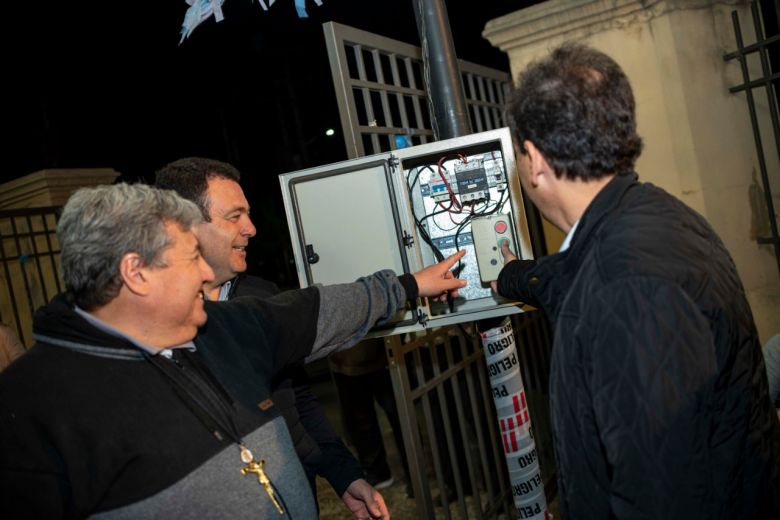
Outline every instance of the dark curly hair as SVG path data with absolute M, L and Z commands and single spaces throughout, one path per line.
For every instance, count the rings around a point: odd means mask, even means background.
M 160 168 L 156 173 L 155 185 L 157 188 L 173 190 L 182 197 L 195 203 L 201 211 L 205 220 L 210 221 L 209 211 L 210 207 L 210 202 L 206 194 L 209 179 L 220 178 L 240 182 L 240 173 L 236 167 L 224 162 L 207 158 L 189 157 L 176 160 Z
M 506 118 L 523 153 L 522 144 L 528 139 L 542 152 L 558 177 L 596 179 L 612 173 L 624 175 L 633 171 L 634 165 L 641 152 L 643 140 L 636 134 L 635 102 L 630 84 L 624 72 L 614 60 L 601 52 L 580 44 L 567 43 L 553 51 L 549 57 L 531 64 L 518 78 L 517 87 L 507 105 Z

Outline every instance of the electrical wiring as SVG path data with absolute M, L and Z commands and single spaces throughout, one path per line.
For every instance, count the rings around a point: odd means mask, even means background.
M 449 182 L 442 171 L 443 170 L 442 165 L 445 160 L 449 157 L 454 156 L 460 158 L 463 163 L 467 163 L 468 159 L 465 155 L 461 153 L 455 154 L 448 154 L 440 158 L 437 164 L 437 170 L 440 177 L 444 183 L 447 191 L 449 192 L 450 199 L 457 209 L 460 210 L 461 208 L 461 203 L 457 199 L 453 191 Z
M 409 185 L 409 191 L 410 195 L 419 178 L 421 172 L 427 169 L 433 174 L 437 174 L 431 165 L 425 165 L 417 168 L 416 171 L 415 177 L 411 185 Z M 408 177 L 407 179 L 407 185 L 408 183 Z
M 439 224 L 435 218 L 432 221 L 433 225 L 439 230 L 445 233 L 448 233 L 455 230 L 458 226 L 461 223 L 455 222 L 453 220 L 454 227 L 448 228 L 443 227 Z M 450 220 L 452 221 L 451 215 L 448 211 L 448 215 L 450 215 Z
M 419 234 L 423 241 L 429 245 L 438 262 L 444 260 L 444 256 L 436 246 L 432 239 L 423 225 L 424 221 L 429 218 L 434 218 L 436 215 L 448 212 L 452 208 L 452 203 L 449 207 L 436 211 L 424 216 L 422 219 L 418 219 L 414 211 L 414 205 L 412 200 L 411 200 L 413 188 L 417 181 L 422 170 L 429 169 L 433 173 L 435 173 L 433 169 L 429 164 L 417 169 L 414 179 L 411 185 L 408 184 L 408 176 L 407 179 L 407 184 L 409 188 L 408 193 L 410 200 L 412 214 Z
M 408 195 L 411 203 L 412 213 L 419 236 L 431 249 L 437 261 L 442 261 L 445 257 L 436 244 L 432 235 L 429 231 L 429 226 L 434 226 L 437 239 L 442 235 L 453 236 L 455 251 L 460 251 L 463 232 L 472 222 L 476 218 L 492 215 L 500 211 L 508 199 L 508 189 L 498 191 L 498 197 L 493 199 L 488 189 L 485 198 L 464 202 L 460 202 L 448 178 L 450 176 L 444 164 L 447 160 L 455 158 L 467 163 L 469 158 L 462 153 L 454 153 L 440 157 L 435 165 L 427 164 L 418 167 L 407 175 Z M 434 202 L 433 210 L 419 218 L 414 211 L 414 204 L 411 199 L 415 186 L 424 184 L 420 180 L 421 173 L 426 170 L 430 171 L 432 176 L 429 183 L 433 182 L 433 177 L 438 176 L 443 183 L 448 195 L 448 199 L 438 201 L 430 195 Z M 465 266 L 464 260 L 459 260 L 453 272 L 457 277 Z M 454 227 L 447 226 L 437 217 L 445 214 Z M 426 225 L 427 220 L 431 220 L 430 224 Z

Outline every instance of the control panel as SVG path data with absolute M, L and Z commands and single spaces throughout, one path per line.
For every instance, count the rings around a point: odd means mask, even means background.
M 514 251 L 516 249 L 513 243 L 512 236 L 511 220 L 507 214 L 500 214 L 473 219 L 471 226 L 472 236 L 479 269 L 480 277 L 483 283 L 487 283 L 496 280 L 503 266 L 503 257 L 501 253 L 502 244 L 506 243 L 510 250 Z
M 508 240 L 510 248 L 514 248 L 511 207 L 504 156 L 500 148 L 485 151 L 484 149 L 471 150 L 465 147 L 439 156 L 434 155 L 405 171 L 413 216 L 417 233 L 423 243 L 423 264 L 429 265 L 460 250 L 466 250 L 466 255 L 454 270 L 457 276 L 468 281 L 468 286 L 459 292 L 466 301 L 493 297 L 489 282 L 496 279 L 502 265 L 500 251 L 492 249 L 499 237 Z M 479 250 L 477 233 L 483 234 L 483 251 Z

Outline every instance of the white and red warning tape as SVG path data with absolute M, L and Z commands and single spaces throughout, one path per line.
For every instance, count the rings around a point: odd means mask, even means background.
M 548 511 L 544 489 L 539 469 L 538 459 L 526 397 L 511 322 L 507 318 L 500 326 L 481 333 L 481 337 L 493 396 L 496 407 L 514 502 L 518 513 L 518 518 L 538 520 L 544 520 L 552 518 Z

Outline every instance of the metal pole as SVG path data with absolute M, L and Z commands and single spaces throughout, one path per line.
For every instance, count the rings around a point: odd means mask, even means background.
M 429 110 L 431 117 L 431 126 L 436 140 L 461 136 L 471 133 L 466 102 L 459 67 L 456 56 L 444 0 L 413 0 L 422 49 L 424 82 L 427 91 Z

